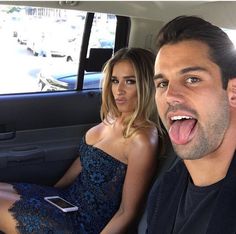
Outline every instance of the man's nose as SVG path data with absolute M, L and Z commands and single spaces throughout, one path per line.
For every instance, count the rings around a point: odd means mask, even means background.
M 184 96 L 182 88 L 178 85 L 173 84 L 169 84 L 166 92 L 166 100 L 168 104 L 173 105 L 180 104 L 184 102 Z

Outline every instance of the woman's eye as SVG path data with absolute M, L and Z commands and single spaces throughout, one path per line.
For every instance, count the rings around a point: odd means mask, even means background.
M 126 80 L 126 83 L 129 84 L 136 84 L 136 80 L 130 79 L 131 80 Z
M 111 83 L 116 84 L 118 83 L 118 80 L 115 78 L 111 78 Z
M 200 79 L 196 77 L 190 77 L 186 79 L 186 82 L 192 84 L 196 83 L 200 81 Z

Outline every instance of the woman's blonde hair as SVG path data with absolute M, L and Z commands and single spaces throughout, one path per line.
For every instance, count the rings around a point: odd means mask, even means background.
M 123 48 L 116 52 L 112 58 L 106 63 L 103 70 L 104 76 L 102 84 L 102 99 L 101 112 L 100 112 L 102 121 L 106 120 L 105 121 L 111 124 L 110 120 L 120 116 L 121 114 L 116 106 L 114 98 L 112 92 L 112 85 L 111 78 L 113 70 L 114 65 L 118 62 L 126 60 L 132 64 L 135 73 L 137 89 L 137 105 L 133 113 L 125 119 L 124 128 L 123 134 L 125 138 L 129 137 L 136 131 L 141 128 L 159 125 L 158 117 L 155 102 L 155 87 L 153 78 L 154 74 L 154 67 L 155 55 L 150 51 L 145 49 L 139 48 Z

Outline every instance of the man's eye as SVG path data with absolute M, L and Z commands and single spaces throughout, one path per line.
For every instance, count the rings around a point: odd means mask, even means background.
M 200 81 L 200 79 L 196 77 L 188 77 L 186 80 L 186 82 L 192 84 L 196 83 Z
M 156 88 L 163 88 L 167 87 L 168 83 L 167 81 L 164 81 L 156 83 Z

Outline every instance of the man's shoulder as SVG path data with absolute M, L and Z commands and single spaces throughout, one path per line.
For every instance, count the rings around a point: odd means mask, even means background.
M 173 180 L 173 176 L 175 176 L 174 179 L 178 179 L 179 178 L 178 176 L 182 173 L 188 172 L 187 171 L 187 170 L 182 160 L 181 159 L 177 159 L 179 160 L 173 165 L 165 172 L 164 172 L 162 177 L 159 179 L 164 180 L 169 180 L 169 179 Z
M 147 208 L 148 218 L 149 221 L 152 220 L 154 214 L 157 210 L 159 211 L 161 205 L 163 209 L 163 204 L 167 204 L 170 200 L 168 199 L 175 199 L 176 194 L 175 196 L 176 191 L 182 188 L 182 185 L 178 186 L 179 183 L 184 183 L 185 179 L 182 178 L 186 178 L 187 172 L 186 168 L 182 160 L 178 160 L 177 162 L 159 177 L 156 180 L 153 185 L 149 195 Z
M 187 170 L 182 160 L 179 159 L 178 161 L 165 172 L 159 177 L 156 179 L 153 185 L 151 190 L 151 194 L 156 194 L 161 192 L 163 187 L 172 187 L 173 184 L 175 186 L 179 179 L 180 181 L 181 177 L 181 174 L 186 174 Z

